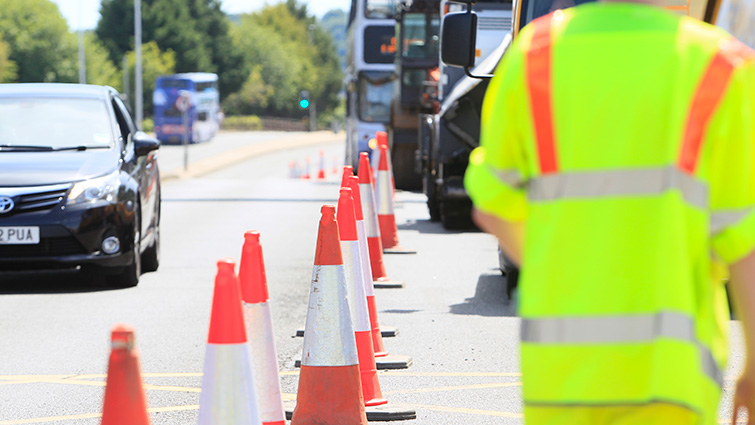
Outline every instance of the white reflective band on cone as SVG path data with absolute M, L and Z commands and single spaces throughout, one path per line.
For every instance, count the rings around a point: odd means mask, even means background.
M 363 272 L 362 263 L 358 241 L 341 241 L 342 252 L 347 286 L 348 299 L 354 332 L 365 332 L 371 330 L 363 280 Z
M 374 149 L 370 158 L 370 163 L 371 169 L 373 173 L 373 181 L 376 181 L 378 173 L 379 163 L 381 151 L 378 146 L 378 148 Z
M 521 341 L 525 343 L 548 344 L 554 345 L 559 344 L 625 344 L 650 342 L 658 338 L 666 338 L 680 340 L 694 344 L 700 352 L 701 366 L 702 371 L 720 385 L 722 381 L 722 373 L 715 361 L 710 350 L 697 340 L 695 335 L 694 320 L 688 316 L 678 312 L 663 311 L 653 314 L 639 314 L 589 317 L 554 317 L 531 319 L 522 319 L 521 330 Z
M 239 344 L 208 344 L 206 351 L 199 412 L 198 425 L 259 425 L 261 421 L 258 408 L 251 367 L 249 346 L 245 343 Z
M 363 208 L 364 222 L 367 233 L 367 237 L 380 237 L 380 233 L 377 218 L 375 196 L 371 184 L 361 184 L 359 185 Z
M 357 220 L 357 228 L 360 257 L 362 261 L 363 280 L 365 293 L 366 296 L 370 296 L 374 295 L 374 289 L 372 277 L 372 272 L 367 239 L 364 221 L 362 220 Z
M 252 367 L 255 383 L 256 393 L 258 398 L 262 422 L 279 422 L 285 420 L 285 413 L 283 408 L 278 364 L 272 325 L 272 319 L 269 304 L 265 303 L 244 303 L 244 316 L 251 355 Z
M 323 266 L 315 265 L 313 270 L 312 285 L 309 302 L 303 345 L 302 366 L 343 366 L 358 365 L 358 360 L 354 331 L 351 321 L 351 315 L 347 300 L 347 293 L 344 267 L 339 265 L 329 265 Z
M 375 184 L 375 191 L 377 203 L 377 215 L 394 215 L 392 200 L 392 193 L 391 182 L 389 172 L 385 171 L 378 171 L 378 177 Z

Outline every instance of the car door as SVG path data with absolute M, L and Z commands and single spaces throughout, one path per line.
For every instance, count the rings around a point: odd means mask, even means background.
M 124 146 L 123 156 L 124 164 L 130 168 L 129 173 L 138 184 L 141 209 L 141 239 L 144 240 L 150 237 L 151 226 L 155 215 L 156 207 L 156 195 L 153 191 L 156 187 L 156 158 L 153 152 L 146 156 L 139 156 L 135 155 L 133 136 L 137 130 L 130 113 L 119 97 L 112 96 L 113 107 L 123 136 Z

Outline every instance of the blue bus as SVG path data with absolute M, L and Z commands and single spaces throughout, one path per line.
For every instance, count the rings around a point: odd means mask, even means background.
M 213 73 L 197 73 L 183 73 L 167 76 L 158 77 L 153 95 L 154 119 L 156 137 L 163 143 L 182 143 L 184 131 L 181 112 L 177 107 L 177 101 L 182 91 L 187 91 L 191 98 L 190 107 L 188 111 L 189 143 L 194 143 L 208 141 L 218 132 L 220 122 L 219 107 L 218 76 Z

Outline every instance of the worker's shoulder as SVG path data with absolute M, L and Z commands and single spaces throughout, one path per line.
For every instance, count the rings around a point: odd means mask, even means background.
M 678 39 L 681 45 L 686 46 L 686 48 L 698 51 L 707 51 L 711 53 L 721 53 L 722 58 L 730 62 L 734 65 L 740 65 L 743 61 L 750 62 L 755 60 L 755 51 L 734 37 L 722 28 L 685 16 L 680 18 Z

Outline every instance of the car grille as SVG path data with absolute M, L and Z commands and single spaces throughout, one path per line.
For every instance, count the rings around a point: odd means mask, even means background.
M 487 30 L 494 31 L 501 30 L 510 31 L 512 26 L 512 18 L 508 17 L 480 17 L 478 21 L 478 26 L 479 30 Z
M 68 236 L 66 237 L 55 237 L 41 238 L 40 244 L 16 245 L 0 245 L 0 259 L 31 257 L 58 256 L 84 254 L 88 252 L 74 237 Z
M 23 195 L 19 196 L 16 207 L 16 211 L 23 212 L 50 209 L 59 204 L 66 195 L 68 189 L 67 187 L 63 189 L 54 190 Z

